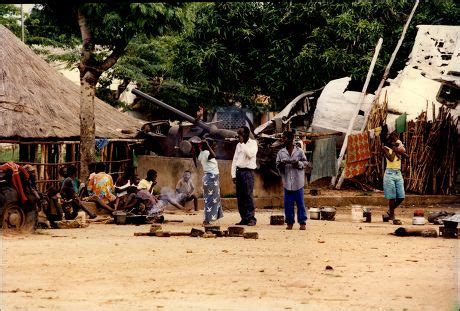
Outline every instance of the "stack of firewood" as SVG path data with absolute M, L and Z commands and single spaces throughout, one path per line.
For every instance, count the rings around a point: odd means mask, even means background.
M 429 193 L 438 194 L 454 194 L 455 190 L 456 154 L 457 139 L 458 135 L 457 128 L 458 119 L 450 114 L 450 110 L 442 105 L 438 112 L 438 116 L 432 121 L 427 121 L 427 117 L 426 112 L 421 113 L 415 122 L 411 120 L 408 124 L 408 130 L 404 135 L 404 139 L 409 159 L 403 167 L 403 174 L 405 181 L 406 190 L 421 194 Z

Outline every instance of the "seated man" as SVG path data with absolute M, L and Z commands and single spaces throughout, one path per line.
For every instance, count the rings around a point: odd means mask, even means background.
M 44 211 L 47 218 L 52 228 L 57 228 L 56 221 L 61 221 L 64 213 L 59 199 L 60 195 L 59 194 L 59 190 L 53 187 L 52 187 L 47 190 L 46 196 L 47 202 L 47 203 L 49 203 L 44 206 Z
M 139 203 L 136 196 L 138 191 L 136 187 L 132 186 L 127 189 L 127 195 L 125 200 L 121 203 L 120 204 L 118 209 L 127 211 L 135 214 L 139 214 Z
M 115 203 L 116 197 L 114 194 L 114 185 L 112 177 L 104 171 L 106 168 L 104 163 L 98 162 L 96 165 L 96 172 L 91 178 L 88 183 L 88 190 L 94 194 L 89 200 L 94 202 L 100 207 L 112 213 L 114 210 L 111 205 Z
M 63 181 L 60 193 L 62 198 L 64 202 L 63 206 L 66 219 L 75 219 L 78 214 L 79 209 L 81 209 L 87 213 L 91 219 L 96 217 L 96 215 L 88 210 L 82 203 L 80 199 L 77 194 L 78 189 L 75 182 L 76 177 L 77 173 L 77 168 L 72 165 L 67 168 L 67 176 Z
M 185 206 L 185 203 L 193 200 L 194 206 L 194 210 L 197 211 L 198 209 L 198 200 L 195 194 L 194 193 L 195 188 L 191 179 L 191 172 L 187 170 L 187 171 L 184 172 L 182 177 L 178 182 L 176 186 L 177 199 L 179 203 L 183 206 Z M 192 210 L 191 209 L 191 208 L 187 210 L 188 211 Z
M 154 193 L 154 187 L 157 183 L 157 173 L 155 170 L 151 169 L 149 170 L 148 170 L 146 178 L 141 180 L 138 185 L 137 188 L 139 190 L 145 190 L 152 194 Z M 177 202 L 171 197 L 175 196 L 173 195 L 167 191 L 162 191 L 161 195 L 157 198 L 161 201 L 166 201 L 173 205 L 174 206 L 179 209 L 183 209 L 184 207 Z
M 163 222 L 164 218 L 163 214 L 164 208 L 167 204 L 165 201 L 157 199 L 153 194 L 146 190 L 140 190 L 138 191 L 132 187 L 128 189 L 129 194 L 126 203 L 122 208 L 126 210 L 131 213 L 139 215 L 146 215 L 151 218 L 156 222 Z

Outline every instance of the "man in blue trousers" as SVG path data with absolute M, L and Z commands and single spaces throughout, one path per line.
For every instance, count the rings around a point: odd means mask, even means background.
M 304 200 L 305 170 L 304 170 L 309 164 L 303 151 L 303 150 L 294 144 L 294 132 L 288 131 L 283 133 L 283 138 L 285 147 L 278 152 L 276 160 L 276 165 L 281 175 L 284 189 L 284 199 L 285 221 L 287 225 L 286 230 L 292 230 L 295 221 L 294 202 L 297 206 L 297 219 L 300 226 L 300 230 L 306 230 L 306 222 L 307 218 Z

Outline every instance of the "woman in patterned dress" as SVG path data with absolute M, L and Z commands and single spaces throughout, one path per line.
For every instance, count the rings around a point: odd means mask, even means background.
M 223 217 L 223 213 L 220 198 L 220 190 L 219 175 L 218 164 L 216 159 L 216 155 L 213 149 L 209 144 L 207 140 L 203 140 L 200 145 L 200 153 L 198 158 L 203 168 L 204 173 L 202 181 L 203 181 L 204 210 L 204 220 L 203 225 L 208 225 L 212 222 L 217 220 Z

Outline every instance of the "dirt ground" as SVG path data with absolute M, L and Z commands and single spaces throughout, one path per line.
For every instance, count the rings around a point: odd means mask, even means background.
M 336 221 L 308 220 L 307 231 L 300 231 L 297 224 L 292 231 L 286 231 L 284 226 L 269 226 L 269 217 L 282 211 L 265 211 L 257 213 L 258 223 L 256 227 L 246 227 L 246 231 L 258 231 L 259 240 L 246 240 L 242 238 L 134 237 L 133 232 L 149 232 L 149 226 L 91 224 L 87 229 L 40 230 L 35 234 L 25 236 L 3 232 L 1 243 L 2 255 L 1 293 L 0 310 L 273 310 L 458 310 L 458 287 L 459 256 L 458 240 L 440 238 L 400 237 L 388 235 L 398 227 L 381 221 L 381 211 L 373 209 L 373 223 L 352 223 L 350 207 L 339 208 Z M 177 214 L 166 215 L 166 219 L 179 219 L 185 222 L 163 224 L 163 230 L 188 232 L 192 227 L 199 228 L 202 220 L 201 214 L 191 215 Z M 235 211 L 226 211 L 225 216 L 220 222 L 222 229 L 240 220 Z M 398 214 L 406 225 L 410 225 L 413 209 L 399 209 Z M 325 270 L 328 265 L 334 270 Z

